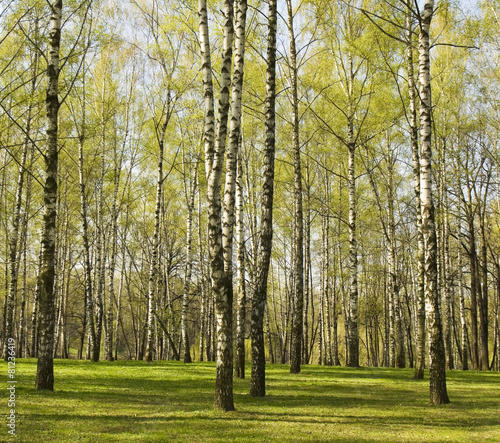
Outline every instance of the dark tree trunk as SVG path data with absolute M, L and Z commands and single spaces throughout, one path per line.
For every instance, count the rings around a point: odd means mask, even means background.
M 272 218 L 274 187 L 275 132 L 276 71 L 276 44 L 277 22 L 277 0 L 269 0 L 266 82 L 265 119 L 265 143 L 263 173 L 264 180 L 263 184 L 261 210 L 262 211 L 258 263 L 252 303 L 251 324 L 251 352 L 252 360 L 250 390 L 250 394 L 255 397 L 265 397 L 265 350 L 263 324 L 267 297 L 267 283 L 271 256 L 273 229 L 272 224 Z

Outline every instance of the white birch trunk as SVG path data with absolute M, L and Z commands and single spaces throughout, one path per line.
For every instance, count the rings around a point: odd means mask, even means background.
M 237 304 L 236 319 L 237 323 L 236 328 L 236 348 L 235 371 L 237 378 L 245 379 L 245 346 L 246 324 L 246 290 L 245 243 L 244 217 L 243 168 L 241 151 L 244 146 L 240 140 L 240 148 L 238 152 L 236 190 L 235 204 L 236 208 L 236 229 L 237 251 Z
M 417 224 L 417 240 L 418 244 L 417 261 L 416 308 L 417 340 L 417 351 L 414 375 L 414 379 L 423 379 L 424 375 L 425 359 L 425 302 L 424 279 L 424 242 L 422 228 L 421 203 L 420 194 L 420 158 L 418 140 L 417 113 L 416 98 L 416 86 L 414 74 L 413 41 L 412 17 L 410 12 L 408 12 L 407 21 L 407 58 L 408 80 L 410 104 L 409 103 L 410 117 L 410 130 L 413 160 L 414 189 L 416 200 Z
M 292 147 L 293 151 L 294 173 L 294 243 L 293 266 L 293 314 L 291 334 L 290 367 L 290 373 L 300 373 L 302 356 L 303 314 L 304 293 L 303 226 L 302 181 L 299 129 L 299 116 L 297 51 L 293 24 L 294 16 L 291 0 L 287 0 L 288 24 L 288 28 L 290 43 L 290 67 L 291 83 L 293 126 Z
M 434 0 L 427 0 L 420 18 L 419 51 L 419 64 L 420 96 L 421 100 L 420 111 L 421 159 L 420 166 L 421 202 L 422 225 L 423 229 L 425 246 L 425 287 L 427 322 L 429 337 L 430 383 L 430 399 L 432 404 L 444 404 L 449 403 L 446 386 L 445 353 L 438 292 L 437 255 L 437 249 L 436 230 L 434 216 L 434 206 L 432 194 L 432 172 L 431 165 L 432 149 L 431 144 L 432 138 L 431 93 L 429 34 L 431 20 L 434 10 Z
M 229 0 L 224 1 L 224 35 L 220 84 L 220 93 L 218 110 L 219 114 L 219 122 L 216 141 L 213 150 L 213 129 L 215 125 L 213 109 L 210 105 L 213 101 L 213 92 L 209 91 L 208 78 L 211 74 L 209 58 L 211 52 L 205 52 L 208 46 L 208 29 L 206 1 L 200 0 L 199 5 L 200 29 L 200 37 L 202 49 L 202 68 L 204 81 L 205 99 L 205 141 L 208 205 L 208 232 L 212 286 L 214 292 L 217 324 L 217 364 L 215 394 L 215 408 L 227 411 L 234 410 L 233 393 L 233 351 L 232 328 L 232 292 L 227 292 L 230 284 L 227 280 L 224 263 L 223 234 L 221 221 L 221 200 L 220 196 L 222 167 L 225 153 L 230 100 L 232 52 L 234 31 L 233 21 L 234 11 L 233 2 Z
M 186 243 L 186 252 L 185 275 L 184 288 L 182 301 L 181 320 L 181 347 L 179 350 L 183 355 L 184 363 L 192 363 L 187 325 L 187 318 L 189 297 L 191 285 L 192 269 L 192 258 L 193 218 L 197 179 L 197 168 L 195 168 L 195 177 L 191 184 L 187 185 L 187 172 L 184 163 L 184 175 L 185 173 L 184 187 L 187 209 Z
M 41 246 L 42 254 L 37 286 L 39 307 L 38 320 L 38 355 L 37 372 L 35 386 L 38 390 L 54 390 L 53 353 L 55 320 L 54 301 L 54 290 L 56 247 L 55 243 L 56 233 L 58 182 L 58 113 L 60 105 L 58 96 L 59 61 L 61 33 L 62 10 L 63 4 L 62 0 L 56 0 L 50 3 L 51 15 L 49 29 L 49 53 L 47 59 L 47 71 L 48 85 L 46 93 L 47 125 L 47 134 L 45 158 L 44 211 Z

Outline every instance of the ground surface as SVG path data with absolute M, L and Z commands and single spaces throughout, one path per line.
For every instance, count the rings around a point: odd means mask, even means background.
M 271 365 L 267 367 L 267 397 L 262 400 L 249 396 L 249 380 L 235 380 L 235 412 L 227 413 L 213 411 L 213 398 L 215 367 L 213 363 L 196 363 L 189 365 L 177 362 L 162 362 L 150 364 L 142 362 L 104 362 L 94 363 L 70 360 L 55 360 L 55 392 L 39 392 L 34 389 L 36 360 L 18 360 L 16 368 L 16 438 L 9 436 L 5 420 L 0 430 L 0 441 L 33 442 L 163 442 L 178 441 L 201 442 L 245 442 L 250 440 L 258 442 L 330 441 L 349 442 L 500 442 L 500 374 L 454 371 L 448 372 L 448 391 L 452 404 L 438 407 L 429 405 L 428 380 L 414 382 L 411 369 L 363 368 L 359 369 L 304 366 L 300 375 L 290 375 L 288 365 Z M 0 400 L 1 416 L 8 415 L 8 391 L 2 388 L 4 400 Z M 7 388 L 7 366 L 3 361 L 0 365 L 0 384 Z

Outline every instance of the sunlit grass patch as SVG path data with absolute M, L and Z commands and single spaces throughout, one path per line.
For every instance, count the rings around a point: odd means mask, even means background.
M 55 360 L 55 392 L 39 392 L 34 389 L 36 360 L 19 360 L 17 366 L 16 415 L 17 442 L 89 442 L 248 441 L 326 441 L 361 442 L 375 441 L 388 442 L 463 442 L 500 441 L 500 374 L 454 371 L 448 372 L 448 387 L 451 404 L 439 407 L 429 405 L 428 380 L 414 381 L 412 369 L 361 368 L 355 369 L 341 367 L 303 366 L 301 374 L 291 375 L 287 365 L 267 365 L 267 398 L 261 399 L 249 396 L 249 380 L 234 379 L 236 412 L 224 413 L 213 410 L 215 367 L 213 363 L 196 363 L 188 365 L 178 362 L 92 362 L 69 360 Z M 0 369 L 3 381 L 6 386 L 6 367 L 3 362 Z M 10 441 L 5 427 L 0 441 Z

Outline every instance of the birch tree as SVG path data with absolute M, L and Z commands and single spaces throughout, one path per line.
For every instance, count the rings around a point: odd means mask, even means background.
M 304 295 L 304 275 L 303 216 L 302 193 L 302 176 L 299 130 L 298 74 L 296 40 L 294 30 L 294 13 L 291 0 L 287 0 L 288 26 L 290 45 L 290 58 L 289 62 L 291 91 L 292 119 L 292 143 L 294 170 L 294 243 L 293 282 L 293 313 L 291 335 L 291 353 L 290 358 L 291 362 L 290 373 L 300 373 L 300 368 L 302 357 L 303 313 Z
M 250 394 L 255 397 L 265 397 L 265 350 L 263 325 L 264 321 L 264 314 L 267 302 L 267 288 L 272 248 L 273 234 L 274 165 L 275 157 L 276 130 L 275 121 L 276 115 L 275 111 L 276 97 L 276 45 L 277 23 L 277 0 L 269 0 L 268 13 L 268 27 L 266 65 L 265 130 L 265 140 L 263 166 L 263 182 L 261 206 L 261 226 L 259 244 L 259 252 L 254 290 L 252 297 L 251 332 L 251 343 L 252 363 L 250 389 Z
M 20 264 L 18 251 L 20 244 L 20 229 L 22 202 L 23 191 L 25 179 L 25 171 L 27 163 L 28 151 L 30 144 L 30 134 L 31 104 L 28 109 L 27 126 L 26 130 L 27 134 L 26 139 L 23 145 L 21 160 L 19 166 L 18 177 L 15 198 L 14 212 L 12 216 L 12 231 L 9 243 L 9 285 L 5 303 L 4 341 L 3 346 L 3 354 L 5 362 L 9 360 L 8 348 L 14 332 L 14 309 L 18 286 L 18 277 Z M 36 82 L 36 75 L 33 75 L 33 83 L 32 95 Z
M 223 18 L 224 22 L 223 33 L 224 31 L 218 112 L 217 136 L 215 136 L 215 117 L 213 101 L 213 88 L 211 66 L 211 55 L 209 39 L 207 4 L 205 0 L 199 0 L 198 5 L 200 30 L 199 35 L 201 51 L 203 80 L 205 100 L 205 125 L 204 132 L 208 206 L 208 233 L 212 290 L 214 291 L 217 323 L 217 363 L 215 393 L 215 408 L 227 411 L 234 410 L 233 391 L 233 350 L 232 327 L 232 281 L 228 280 L 228 275 L 225 268 L 225 257 L 231 245 L 227 243 L 223 245 L 222 211 L 220 194 L 222 169 L 226 147 L 230 102 L 231 72 L 234 31 L 234 9 L 233 2 L 229 0 L 224 1 Z
M 237 304 L 236 319 L 237 323 L 236 328 L 236 347 L 235 370 L 236 376 L 242 379 L 245 379 L 245 349 L 246 327 L 246 305 L 247 301 L 246 290 L 245 240 L 244 217 L 244 185 L 243 170 L 242 143 L 240 137 L 240 146 L 238 152 L 235 204 L 235 218 L 236 230 L 237 252 Z
M 194 172 L 194 176 L 190 181 L 187 176 L 188 174 L 186 167 L 186 161 L 184 155 L 183 156 L 184 191 L 187 209 L 186 242 L 186 258 L 184 284 L 181 319 L 181 342 L 183 346 L 183 353 L 184 363 L 192 363 L 190 352 L 189 340 L 187 326 L 188 303 L 191 285 L 192 269 L 193 265 L 192 261 L 193 249 L 192 241 L 193 235 L 193 216 L 195 201 L 197 178 L 197 165 L 195 165 Z
M 414 70 L 413 27 L 413 18 L 412 11 L 407 11 L 406 50 L 406 56 L 409 98 L 409 116 L 408 120 L 410 131 L 410 138 L 412 150 L 412 157 L 414 188 L 417 219 L 417 257 L 416 308 L 417 332 L 417 355 L 414 374 L 414 379 L 423 379 L 424 375 L 425 359 L 425 302 L 424 279 L 424 261 L 425 254 L 422 226 L 420 187 L 420 160 L 417 119 L 417 94 Z
M 62 12 L 63 4 L 62 0 L 56 0 L 50 3 L 51 15 L 48 33 L 49 39 L 49 51 L 47 59 L 47 78 L 48 84 L 46 94 L 47 126 L 47 137 L 45 154 L 44 214 L 42 229 L 42 254 L 38 279 L 38 298 L 39 302 L 38 323 L 38 355 L 37 372 L 35 386 L 37 390 L 54 390 L 53 355 L 55 319 L 54 304 L 55 300 L 54 287 L 56 247 L 55 243 L 57 212 L 58 180 L 58 116 L 60 104 L 59 99 L 59 87 L 60 53 Z
M 419 77 L 420 85 L 419 89 L 421 101 L 420 106 L 420 127 L 421 145 L 420 168 L 421 204 L 422 227 L 425 247 L 425 286 L 427 325 L 429 333 L 430 387 L 430 398 L 432 404 L 444 404 L 449 403 L 446 386 L 445 351 L 439 303 L 437 265 L 437 246 L 432 189 L 432 168 L 431 164 L 432 148 L 431 88 L 430 69 L 430 55 L 429 34 L 431 21 L 434 11 L 434 0 L 427 0 L 419 17 Z

